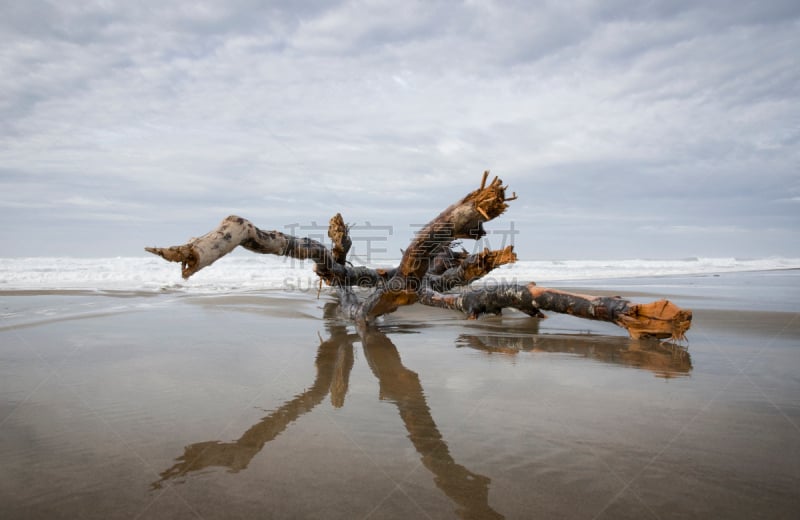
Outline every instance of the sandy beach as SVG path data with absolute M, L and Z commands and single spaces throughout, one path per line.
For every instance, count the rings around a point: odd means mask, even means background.
M 339 316 L 332 295 L 270 290 L 224 295 L 78 291 L 4 291 L 0 299 L 0 518 L 344 518 L 771 518 L 798 518 L 800 503 L 800 270 L 588 281 L 560 285 L 566 290 L 619 295 L 643 301 L 666 297 L 695 312 L 687 346 L 634 341 L 614 325 L 555 315 L 541 321 L 513 312 L 469 322 L 457 313 L 418 306 L 400 309 L 363 338 Z

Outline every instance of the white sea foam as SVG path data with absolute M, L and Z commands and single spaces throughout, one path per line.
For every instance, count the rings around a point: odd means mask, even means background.
M 181 278 L 179 265 L 154 257 L 80 258 L 56 257 L 0 258 L 0 290 L 76 290 L 211 293 L 261 290 L 316 291 L 317 279 L 309 262 L 263 256 L 234 256 L 220 260 L 187 280 Z M 694 258 L 679 260 L 522 260 L 512 265 L 496 269 L 490 276 L 493 281 L 543 282 L 719 273 L 800 268 L 800 258 L 773 257 L 758 259 L 715 258 Z M 384 266 L 395 263 L 387 261 Z

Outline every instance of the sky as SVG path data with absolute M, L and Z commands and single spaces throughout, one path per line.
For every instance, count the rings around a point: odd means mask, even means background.
M 417 228 L 479 185 L 484 169 L 501 178 L 518 197 L 503 216 L 485 226 L 490 234 L 478 247 L 514 244 L 521 259 L 579 259 L 800 256 L 800 4 L 797 0 L 717 1 L 385 1 L 86 1 L 0 0 L 0 257 L 41 256 L 111 257 L 144 255 L 143 247 L 175 245 L 207 232 L 229 213 L 246 217 L 260 227 L 322 238 L 329 218 L 339 211 L 352 226 L 358 253 L 395 259 Z

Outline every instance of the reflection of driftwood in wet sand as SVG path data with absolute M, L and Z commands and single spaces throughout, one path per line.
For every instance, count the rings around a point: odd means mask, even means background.
M 689 374 L 692 369 L 691 357 L 684 347 L 668 343 L 625 341 L 619 338 L 584 335 L 510 335 L 506 334 L 492 335 L 476 335 L 462 334 L 456 344 L 477 349 L 485 352 L 509 355 L 515 355 L 521 352 L 543 352 L 571 354 L 609 363 L 650 370 L 659 377 L 668 378 Z
M 395 403 L 408 433 L 408 437 L 421 457 L 423 465 L 436 476 L 435 483 L 445 494 L 459 506 L 457 512 L 460 517 L 480 519 L 503 518 L 488 505 L 489 478 L 472 472 L 454 460 L 445 441 L 437 428 L 428 406 L 417 374 L 403 366 L 398 351 L 388 338 L 381 333 L 368 335 L 364 344 L 364 353 L 370 367 L 380 383 L 380 398 Z
M 489 478 L 472 472 L 455 462 L 432 416 L 417 374 L 403 366 L 397 349 L 383 333 L 372 331 L 361 339 L 367 360 L 380 385 L 380 396 L 396 405 L 411 442 L 419 454 L 423 465 L 434 474 L 436 486 L 458 505 L 457 512 L 462 518 L 504 518 L 488 506 Z M 308 390 L 289 401 L 246 431 L 238 440 L 231 442 L 209 441 L 192 444 L 186 447 L 183 455 L 176 459 L 176 464 L 160 473 L 161 478 L 151 486 L 155 489 L 161 488 L 166 481 L 214 466 L 227 468 L 234 473 L 244 469 L 266 444 L 274 439 L 292 423 L 323 401 L 330 392 L 332 404 L 337 407 L 343 406 L 353 359 L 353 342 L 358 339 L 358 335 L 348 334 L 345 327 L 334 324 L 329 327 L 331 338 L 321 343 L 316 359 L 317 372 L 314 382 Z M 326 315 L 330 316 L 337 306 L 331 303 L 326 308 Z
M 343 407 L 353 361 L 353 343 L 362 340 L 365 357 L 379 383 L 380 399 L 392 402 L 397 408 L 410 440 L 420 457 L 421 464 L 433 474 L 435 485 L 457 505 L 457 513 L 463 518 L 503 518 L 488 505 L 490 478 L 474 473 L 455 461 L 433 418 L 417 374 L 404 366 L 396 348 L 387 336 L 376 330 L 367 331 L 361 336 L 348 332 L 346 327 L 335 320 L 339 306 L 330 302 L 325 308 L 326 323 L 330 337 L 320 343 L 315 362 L 316 372 L 315 380 L 307 390 L 287 402 L 247 430 L 240 438 L 233 442 L 207 441 L 188 445 L 173 466 L 163 471 L 153 488 L 160 488 L 167 482 L 213 466 L 227 468 L 232 472 L 242 471 L 261 450 L 303 415 L 311 411 L 330 394 L 332 406 Z M 492 334 L 465 335 L 459 337 L 458 344 L 488 352 L 515 355 L 520 352 L 554 352 L 576 354 L 607 363 L 621 364 L 650 370 L 663 377 L 689 373 L 692 367 L 688 353 L 677 347 L 655 343 L 644 345 L 634 341 L 623 342 L 618 338 L 583 336 L 557 336 Z
M 339 407 L 343 404 L 350 372 L 353 362 L 351 338 L 342 327 L 342 334 L 334 336 L 320 345 L 316 359 L 317 374 L 315 380 L 309 389 L 290 400 L 247 430 L 240 438 L 233 442 L 208 441 L 193 444 L 186 447 L 183 455 L 176 459 L 177 463 L 160 474 L 161 479 L 152 485 L 158 489 L 164 481 L 209 467 L 225 467 L 234 473 L 245 469 L 256 454 L 260 452 L 266 443 L 271 441 L 284 431 L 289 425 L 323 401 L 326 395 L 330 392 L 333 405 Z

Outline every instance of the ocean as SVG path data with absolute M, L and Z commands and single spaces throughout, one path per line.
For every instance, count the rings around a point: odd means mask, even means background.
M 196 294 L 210 294 L 259 290 L 279 290 L 291 292 L 317 291 L 318 278 L 314 275 L 311 262 L 263 255 L 233 255 L 219 260 L 187 280 L 181 279 L 179 266 L 154 256 L 99 258 L 54 257 L 0 258 L 0 291 L 19 290 L 82 290 L 156 292 L 172 291 Z M 590 280 L 712 274 L 754 271 L 765 271 L 800 268 L 800 258 L 773 257 L 752 259 L 697 257 L 677 260 L 639 259 L 607 260 L 524 260 L 497 269 L 484 278 L 485 283 L 505 281 L 548 283 Z M 399 259 L 376 265 L 385 267 L 396 265 Z

